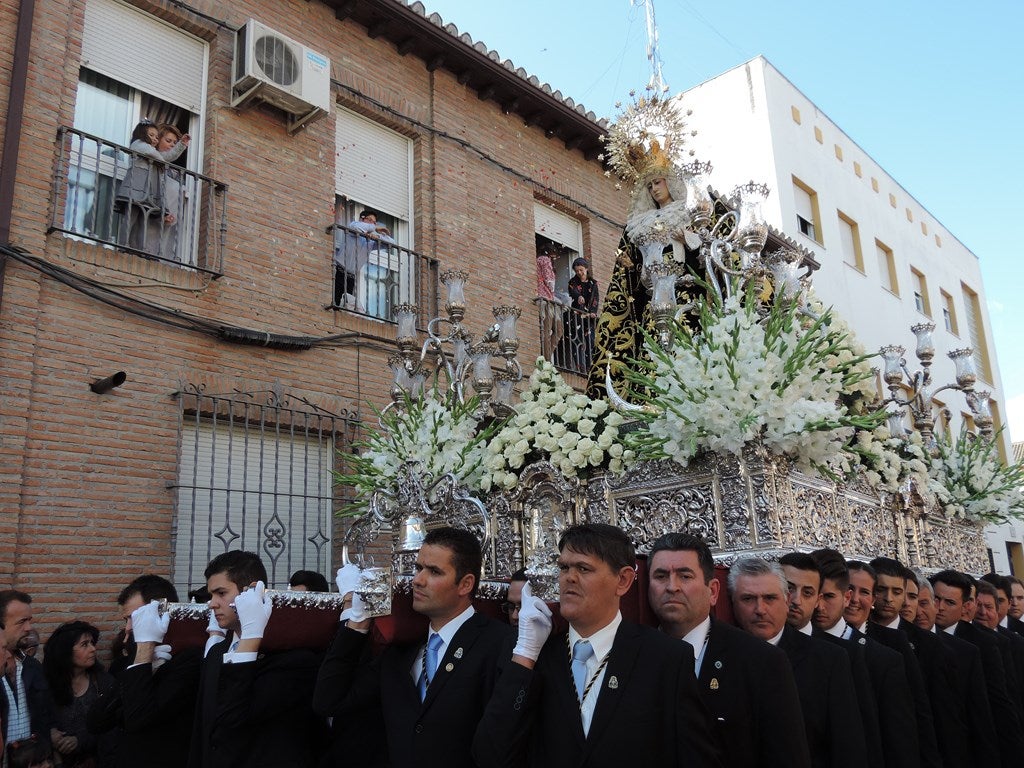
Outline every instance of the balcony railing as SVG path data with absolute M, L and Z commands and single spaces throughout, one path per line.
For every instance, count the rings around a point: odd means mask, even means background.
M 541 349 L 545 348 L 544 339 L 547 332 L 551 351 L 549 358 L 557 368 L 584 376 L 588 375 L 593 358 L 594 348 L 594 333 L 597 320 L 589 314 L 553 301 L 537 298 L 540 320 Z M 546 316 L 554 321 L 546 321 Z
M 221 275 L 226 224 L 227 185 L 201 174 L 172 165 L 156 162 L 123 146 L 72 128 L 61 127 L 58 132 L 59 156 L 53 180 L 53 218 L 49 231 L 123 250 L 148 259 L 157 260 L 215 275 Z
M 424 327 L 429 320 L 438 314 L 439 276 L 438 260 L 421 254 L 399 245 L 389 237 L 377 236 L 346 226 L 334 225 L 334 292 L 331 307 L 394 323 L 394 307 L 399 304 L 415 304 L 419 311 L 419 327 Z

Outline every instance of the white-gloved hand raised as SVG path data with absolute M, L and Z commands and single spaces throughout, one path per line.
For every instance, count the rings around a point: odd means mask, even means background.
M 363 581 L 362 571 L 356 564 L 350 563 L 338 569 L 336 576 L 336 582 L 339 592 L 343 596 L 357 589 Z
M 241 625 L 240 640 L 262 639 L 266 627 L 272 612 L 272 603 L 265 595 L 266 588 L 264 582 L 258 581 L 255 586 L 239 594 L 234 601 L 234 607 Z
M 159 601 L 152 600 L 147 604 L 142 606 L 133 611 L 131 616 L 132 626 L 132 632 L 136 643 L 152 642 L 157 644 L 161 643 L 169 627 L 170 617 L 169 613 L 159 614 Z
M 523 588 L 519 615 L 518 636 L 516 645 L 513 651 L 513 655 L 536 661 L 544 644 L 550 635 L 552 628 L 552 613 L 544 601 L 532 594 L 531 586 L 528 582 Z

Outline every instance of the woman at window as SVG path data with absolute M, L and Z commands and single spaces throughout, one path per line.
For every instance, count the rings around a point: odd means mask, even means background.
M 44 649 L 43 665 L 54 706 L 54 727 L 50 730 L 53 749 L 61 755 L 61 764 L 67 768 L 102 768 L 110 764 L 111 750 L 107 737 L 98 737 L 88 732 L 86 725 L 87 712 L 102 692 L 113 686 L 113 680 L 96 660 L 96 645 L 99 634 L 97 628 L 81 620 L 60 625 L 47 640 Z
M 184 190 L 180 168 L 168 165 L 163 172 L 162 206 L 163 214 L 150 217 L 147 221 L 147 243 L 159 242 L 159 256 L 172 261 L 182 261 L 178 246 L 178 228 L 181 216 L 186 210 Z M 168 153 L 181 141 L 183 134 L 176 126 L 169 124 L 159 126 L 159 137 L 156 149 L 158 153 Z
M 573 355 L 577 370 L 585 372 L 589 369 L 594 347 L 594 323 L 598 316 L 599 296 L 598 285 L 591 275 L 589 262 L 580 256 L 571 263 L 574 273 L 568 283 L 568 291 L 571 301 L 571 309 L 572 327 L 570 332 L 573 345 Z
M 116 200 L 121 213 L 121 225 L 119 233 L 119 242 L 137 250 L 155 254 L 159 252 L 161 241 L 148 242 L 150 233 L 148 223 L 149 218 L 155 216 L 159 218 L 164 217 L 163 198 L 163 173 L 165 164 L 175 160 L 186 150 L 191 138 L 185 133 L 168 151 L 158 152 L 159 130 L 150 120 L 144 119 L 133 130 L 129 147 L 132 154 L 132 162 L 119 185 Z

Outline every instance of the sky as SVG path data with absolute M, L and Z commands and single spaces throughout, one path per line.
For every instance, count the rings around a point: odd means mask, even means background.
M 1024 1 L 996 0 L 969 7 L 946 0 L 862 0 L 856 3 L 744 0 L 704 5 L 686 0 L 654 0 L 664 78 L 672 94 L 691 88 L 758 55 L 763 55 L 955 236 L 979 257 L 1012 440 L 1024 441 L 1024 356 L 1016 338 L 1024 329 L 1024 240 L 1012 235 L 1024 221 L 1024 63 L 1019 54 L 1019 32 L 1024 26 Z M 644 7 L 620 0 L 423 0 L 428 15 L 435 12 L 458 28 L 601 117 L 614 118 L 617 102 L 628 102 L 630 88 L 640 90 L 649 80 Z

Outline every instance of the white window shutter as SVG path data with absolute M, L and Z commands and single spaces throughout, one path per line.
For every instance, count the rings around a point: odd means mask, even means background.
M 82 60 L 83 66 L 195 113 L 201 113 L 205 99 L 207 55 L 207 43 L 157 18 L 113 0 L 88 0 L 85 11 Z
M 337 194 L 374 208 L 407 222 L 411 221 L 411 177 L 412 143 L 409 138 L 345 109 L 337 108 L 337 119 L 335 173 Z
M 796 213 L 806 221 L 814 223 L 813 207 L 811 198 L 807 191 L 801 187 L 794 184 L 794 200 Z
M 582 228 L 579 221 L 549 206 L 535 201 L 534 206 L 535 233 L 547 238 L 578 253 L 582 253 L 583 249 L 582 236 Z

